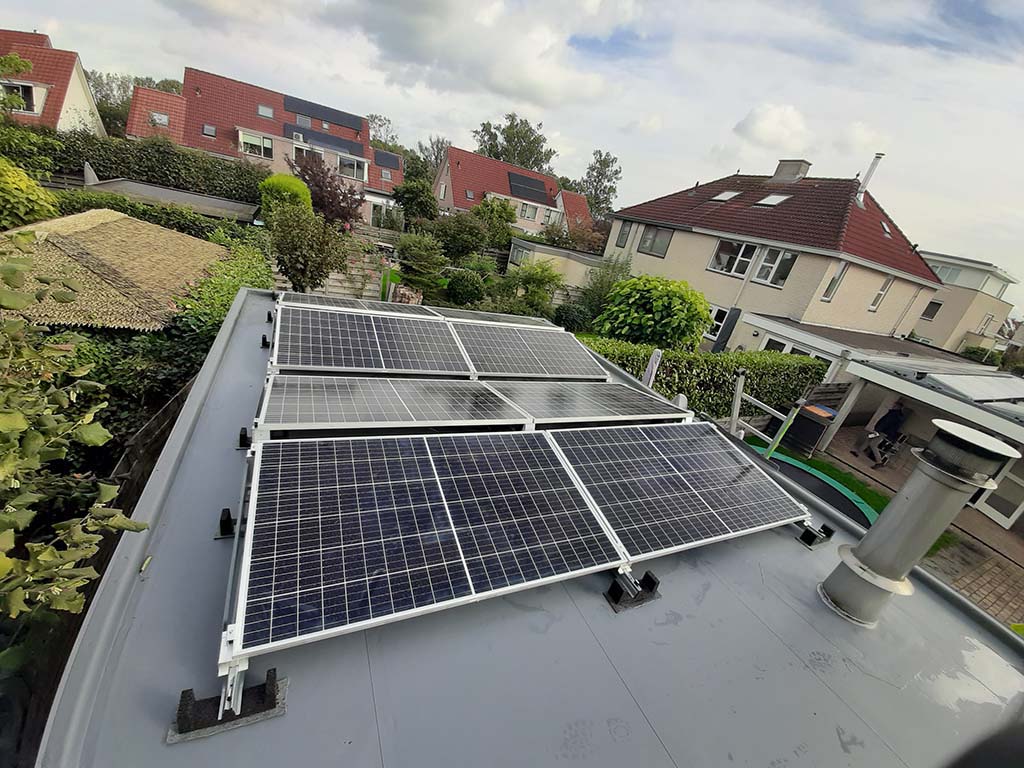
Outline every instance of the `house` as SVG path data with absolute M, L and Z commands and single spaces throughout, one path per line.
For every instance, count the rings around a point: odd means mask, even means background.
M 450 212 L 467 211 L 488 197 L 507 200 L 516 211 L 517 218 L 512 226 L 527 233 L 539 233 L 545 226 L 563 224 L 569 227 L 583 226 L 590 229 L 594 224 L 585 195 L 561 189 L 555 177 L 451 146 L 448 150 L 446 159 L 435 178 L 433 188 L 441 210 Z
M 403 179 L 403 161 L 400 155 L 371 147 L 369 140 L 369 124 L 364 117 L 223 76 L 187 67 L 184 71 L 182 95 L 140 87 L 134 89 L 126 130 L 128 137 L 140 138 L 162 135 L 179 144 L 201 150 L 220 157 L 245 159 L 266 165 L 275 172 L 290 173 L 286 158 L 295 160 L 314 153 L 366 195 L 363 217 L 366 222 L 380 222 L 385 209 L 393 205 L 392 191 Z
M 53 276 L 76 281 L 76 301 L 61 304 L 49 298 L 24 310 L 23 314 L 37 322 L 57 326 L 107 328 L 153 331 L 165 327 L 177 310 L 176 299 L 185 293 L 189 284 L 205 276 L 209 267 L 229 254 L 225 247 L 105 209 L 97 209 L 20 228 L 40 235 L 31 252 L 33 275 Z
M 864 179 L 809 177 L 810 163 L 805 160 L 781 160 L 772 176 L 736 174 L 617 211 L 604 256 L 629 258 L 633 274 L 650 274 L 685 280 L 705 295 L 711 305 L 714 324 L 707 336 L 716 348 L 772 349 L 772 338 L 741 322 L 746 313 L 763 313 L 813 325 L 832 326 L 898 338 L 909 334 L 943 283 L 866 188 L 878 161 L 877 156 Z
M 603 259 L 600 255 L 523 239 L 512 236 L 508 264 L 510 268 L 532 263 L 545 262 L 564 278 L 565 287 L 554 296 L 554 305 L 579 299 L 582 288 L 588 284 L 591 271 L 601 265 Z
M 994 348 L 1000 340 L 999 333 L 1008 319 L 1013 306 L 1003 298 L 1008 286 L 1020 281 L 997 265 L 962 257 L 925 251 L 921 251 L 921 255 L 945 285 L 925 307 L 913 331 L 920 340 L 958 353 L 967 347 Z
M 16 54 L 32 63 L 31 71 L 0 80 L 4 92 L 18 94 L 25 105 L 11 114 L 13 120 L 23 125 L 48 127 L 57 130 L 86 130 L 102 137 L 106 134 L 81 62 L 77 52 L 54 48 L 47 34 L 9 30 L 0 30 L 0 55 Z

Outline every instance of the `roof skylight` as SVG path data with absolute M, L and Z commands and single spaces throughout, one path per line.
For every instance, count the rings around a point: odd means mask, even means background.
M 727 201 L 739 195 L 741 193 L 737 191 L 724 191 L 713 197 L 710 201 Z
M 892 235 L 891 230 L 886 221 L 882 220 L 881 219 L 880 223 L 886 237 L 891 239 Z
M 757 205 L 768 206 L 775 206 L 788 199 L 789 199 L 790 195 L 776 194 L 771 194 L 756 203 Z

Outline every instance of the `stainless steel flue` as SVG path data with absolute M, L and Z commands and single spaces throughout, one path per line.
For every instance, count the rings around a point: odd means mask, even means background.
M 995 488 L 992 477 L 1007 461 L 1020 458 L 1021 454 L 1001 441 L 972 428 L 936 418 L 937 433 L 925 448 L 913 450 L 919 460 L 912 474 L 875 523 L 856 546 L 839 546 L 840 564 L 817 589 L 824 602 L 838 614 L 859 625 L 873 628 L 892 595 L 912 595 L 913 587 L 907 576 L 961 510 L 968 499 L 979 488 Z

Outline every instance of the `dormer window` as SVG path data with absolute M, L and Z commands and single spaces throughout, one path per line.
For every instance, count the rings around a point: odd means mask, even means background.
M 722 202 L 730 200 L 741 193 L 737 191 L 724 191 L 713 197 L 710 201 L 722 201 Z
M 790 198 L 790 195 L 776 194 L 771 194 L 756 203 L 756 205 L 765 206 L 775 206 Z
M 886 221 L 882 220 L 880 223 L 884 233 L 885 237 L 890 238 L 891 240 L 892 234 L 891 230 Z

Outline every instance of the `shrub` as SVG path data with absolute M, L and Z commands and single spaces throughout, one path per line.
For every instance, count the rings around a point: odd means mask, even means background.
M 786 410 L 811 387 L 823 379 L 828 367 L 825 362 L 808 356 L 756 351 L 713 353 L 665 350 L 652 388 L 670 399 L 681 393 L 687 396 L 690 408 L 717 418 L 725 418 L 730 414 L 736 373 L 741 368 L 746 371 L 745 392 L 780 410 Z M 593 336 L 580 336 L 581 340 L 589 347 L 637 378 L 642 377 L 655 346 L 633 343 Z M 745 407 L 744 412 L 754 416 L 758 412 Z
M 59 215 L 70 215 L 93 209 L 108 209 L 118 211 L 135 218 L 202 239 L 207 239 L 215 232 L 220 230 L 235 238 L 244 237 L 246 232 L 257 229 L 228 220 L 221 220 L 199 214 L 187 207 L 172 205 L 153 205 L 135 201 L 122 195 L 102 192 L 72 191 L 57 191 L 55 195 Z
M 347 182 L 326 164 L 319 155 L 308 153 L 296 163 L 290 158 L 286 158 L 290 170 L 308 187 L 313 209 L 331 223 L 349 225 L 361 219 L 361 209 L 365 199 L 363 192 Z
M 475 303 L 483 299 L 485 294 L 485 288 L 483 280 L 476 272 L 465 270 L 457 270 L 449 274 L 446 294 L 449 301 L 456 305 L 463 306 Z
M 963 349 L 959 354 L 964 357 L 974 361 L 988 365 L 999 366 L 1002 361 L 1002 351 L 975 346 L 971 346 Z
M 310 190 L 302 180 L 289 174 L 273 174 L 262 181 L 259 186 L 261 194 L 261 213 L 263 220 L 269 223 L 273 220 L 274 207 L 278 205 L 298 205 L 313 211 Z
M 438 204 L 430 182 L 424 179 L 408 179 L 394 188 L 392 195 L 397 204 L 401 206 L 407 221 L 419 218 L 430 220 L 436 219 L 439 213 Z
M 645 275 L 618 282 L 608 295 L 608 305 L 595 321 L 595 330 L 603 335 L 634 342 L 654 344 L 666 349 L 696 349 L 704 332 L 711 326 L 710 309 L 704 295 L 690 287 L 686 282 Z
M 495 259 L 492 255 L 478 253 L 474 253 L 469 255 L 463 263 L 462 268 L 472 271 L 479 275 L 485 283 L 492 280 L 497 274 L 497 264 Z
M 477 252 L 486 246 L 488 242 L 488 232 L 484 223 L 478 218 L 467 212 L 462 212 L 440 218 L 433 224 L 432 233 L 441 243 L 445 254 L 454 264 L 459 265 L 473 253 Z
M 471 214 L 484 224 L 487 234 L 487 243 L 490 247 L 505 249 L 509 247 L 512 235 L 510 224 L 514 223 L 517 218 L 515 209 L 510 202 L 501 198 L 487 197 L 471 209 Z
M 271 235 L 271 248 L 276 258 L 279 271 L 289 280 L 294 291 L 303 292 L 321 287 L 332 271 L 347 271 L 347 240 L 353 236 L 343 234 L 321 216 L 315 214 L 307 204 L 277 202 L 273 208 L 269 222 Z
M 51 136 L 31 131 L 11 123 L 0 122 L 0 156 L 5 157 L 23 170 L 32 178 L 39 180 L 47 180 L 55 166 L 52 157 L 62 149 L 62 143 Z
M 259 183 L 271 173 L 266 166 L 243 159 L 237 160 L 218 158 L 200 151 L 180 147 L 163 137 L 153 137 L 137 141 L 110 137 L 98 137 L 86 131 L 52 133 L 60 142 L 61 148 L 53 158 L 55 171 L 80 174 L 87 160 L 101 179 L 124 178 L 256 204 L 260 202 Z
M 593 316 L 586 305 L 581 302 L 569 302 L 559 305 L 554 311 L 554 322 L 569 331 L 575 333 L 588 332 L 591 328 L 593 321 Z
M 552 313 L 552 302 L 555 291 L 565 286 L 564 279 L 554 268 L 550 261 L 544 260 L 527 263 L 510 270 L 504 278 L 495 284 L 492 290 L 493 298 L 497 305 L 507 305 L 509 309 L 497 310 L 518 314 L 526 314 L 550 317 Z M 520 303 L 527 311 L 517 311 Z
M 595 318 L 601 314 L 608 305 L 611 292 L 618 283 L 629 278 L 630 263 L 628 258 L 607 257 L 603 259 L 600 265 L 589 270 L 587 280 L 587 284 L 582 290 L 579 300 L 586 308 L 591 318 Z
M 31 178 L 21 169 L 5 158 L 0 157 L 0 230 L 9 229 L 56 216 L 57 212 L 53 196 L 42 188 L 37 181 Z
M 420 290 L 426 295 L 436 292 L 439 285 L 441 270 L 449 264 L 442 252 L 441 244 L 430 234 L 404 234 L 398 240 L 396 254 L 401 267 L 402 282 Z

